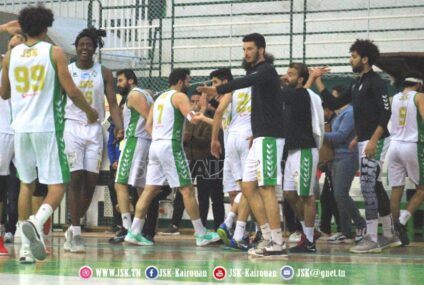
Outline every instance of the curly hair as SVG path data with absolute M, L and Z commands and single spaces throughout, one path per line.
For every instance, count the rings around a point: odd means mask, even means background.
M 93 27 L 91 27 L 83 30 L 79 33 L 75 40 L 74 45 L 77 46 L 80 39 L 84 37 L 87 37 L 91 39 L 95 48 L 100 47 L 101 49 L 104 45 L 104 42 L 102 38 L 106 36 L 106 31 L 102 29 L 97 29 Z
M 37 6 L 29 6 L 21 10 L 18 17 L 18 21 L 21 27 L 23 33 L 24 33 L 31 37 L 35 37 L 40 35 L 47 30 L 47 28 L 52 26 L 54 20 L 54 16 L 51 10 L 46 8 L 41 4 Z
M 357 39 L 352 45 L 350 48 L 351 53 L 355 51 L 356 52 L 362 57 L 368 57 L 368 61 L 370 66 L 371 66 L 375 63 L 378 58 L 380 54 L 380 52 L 378 48 L 374 43 L 374 42 L 369 40 Z

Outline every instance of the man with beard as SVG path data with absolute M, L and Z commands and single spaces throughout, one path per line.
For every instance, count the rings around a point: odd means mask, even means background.
M 255 33 L 244 36 L 243 41 L 244 58 L 251 67 L 248 75 L 217 87 L 198 87 L 198 91 L 207 93 L 211 95 L 224 94 L 235 90 L 252 86 L 251 109 L 251 123 L 253 139 L 253 143 L 248 155 L 243 173 L 242 184 L 242 191 L 245 196 L 262 231 L 263 238 L 256 246 L 248 251 L 249 254 L 261 256 L 276 255 L 286 255 L 284 242 L 282 236 L 279 205 L 275 190 L 275 186 L 282 184 L 281 167 L 281 162 L 284 145 L 284 140 L 282 99 L 278 74 L 273 66 L 265 61 L 265 51 L 266 45 L 264 37 L 260 34 Z
M 105 32 L 94 28 L 88 28 L 81 31 L 76 38 L 74 43 L 77 55 L 77 60 L 67 66 L 74 82 L 83 93 L 87 101 L 99 114 L 99 121 L 89 126 L 83 112 L 72 101 L 68 100 L 65 109 L 65 128 L 64 132 L 65 148 L 71 172 L 71 180 L 69 185 L 68 198 L 71 220 L 71 225 L 65 233 L 64 249 L 73 253 L 85 252 L 85 246 L 81 236 L 80 220 L 86 213 L 90 205 L 95 189 L 98 180 L 103 150 L 103 133 L 101 124 L 104 120 L 105 108 L 105 94 L 109 105 L 111 116 L 116 127 L 115 132 L 115 138 L 119 141 L 123 136 L 123 129 L 121 115 L 113 86 L 113 76 L 110 70 L 95 62 L 93 58 L 97 48 L 103 48 L 102 36 L 105 36 Z
M 189 99 L 185 93 L 190 85 L 190 70 L 178 68 L 173 70 L 169 76 L 170 90 L 165 92 L 158 97 L 150 111 L 148 119 L 146 123 L 146 131 L 152 135 L 152 141 L 149 152 L 149 159 L 147 168 L 146 185 L 137 203 L 135 213 L 135 217 L 130 230 L 125 238 L 126 242 L 137 245 L 152 245 L 154 243 L 141 234 L 145 222 L 145 218 L 148 208 L 152 201 L 161 191 L 161 186 L 168 184 L 172 188 L 178 188 L 183 197 L 184 206 L 192 221 L 195 232 L 196 242 L 196 246 L 203 246 L 219 240 L 219 236 L 214 232 L 207 231 L 200 218 L 199 209 L 192 184 L 191 175 L 187 159 L 182 145 L 183 139 L 183 128 L 185 117 L 191 124 L 197 124 L 201 119 L 200 115 L 191 110 Z
M 120 155 L 115 182 L 115 186 L 119 208 L 121 213 L 123 229 L 117 233 L 115 237 L 111 239 L 111 243 L 117 243 L 122 242 L 131 226 L 130 200 L 129 198 L 128 185 L 135 186 L 140 194 L 145 185 L 146 171 L 148 157 L 148 153 L 151 142 L 151 136 L 145 129 L 146 121 L 152 104 L 154 100 L 146 91 L 137 87 L 137 78 L 134 72 L 128 68 L 117 72 L 117 85 L 119 92 L 126 100 L 123 111 L 125 131 L 125 144 Z
M 350 62 L 353 72 L 358 73 L 359 77 L 337 98 L 333 97 L 324 85 L 318 88 L 324 101 L 328 104 L 330 108 L 335 110 L 351 102 L 353 107 L 356 133 L 357 135 L 350 144 L 351 150 L 358 143 L 359 162 L 361 174 L 361 189 L 365 202 L 365 210 L 367 225 L 367 235 L 354 247 L 349 250 L 355 253 L 381 252 L 382 248 L 397 246 L 402 243 L 394 232 L 390 206 L 390 201 L 381 181 L 382 164 L 389 145 L 389 133 L 387 125 L 391 115 L 390 105 L 385 84 L 378 74 L 371 69 L 379 55 L 378 47 L 371 41 L 357 39 L 350 48 L 351 57 Z M 326 69 L 315 69 L 310 75 L 310 82 L 325 73 Z M 377 233 L 379 216 L 382 223 L 385 237 L 379 242 Z

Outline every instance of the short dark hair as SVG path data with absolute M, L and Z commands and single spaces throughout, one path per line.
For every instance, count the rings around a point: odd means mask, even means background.
M 104 45 L 104 42 L 102 38 L 106 36 L 106 31 L 102 29 L 97 29 L 93 27 L 83 29 L 78 35 L 75 40 L 74 45 L 77 46 L 80 39 L 84 37 L 87 37 L 91 39 L 95 48 L 100 47 L 101 49 Z
M 137 78 L 133 70 L 131 69 L 121 69 L 123 70 L 119 70 L 116 74 L 117 77 L 123 74 L 127 80 L 133 79 L 135 85 L 137 85 Z
M 413 78 L 423 80 L 424 77 L 423 74 L 418 71 L 410 71 L 406 73 L 405 74 L 403 77 L 401 86 L 403 87 L 401 88 L 412 87 L 418 84 L 417 82 L 408 81 L 405 79 L 409 78 Z
M 245 36 L 244 36 L 242 41 L 245 42 L 255 42 L 256 47 L 259 48 L 266 48 L 266 42 L 264 36 L 258 33 L 251 33 L 253 34 L 249 34 Z
M 375 63 L 378 58 L 380 54 L 378 47 L 372 42 L 374 41 L 359 39 L 357 39 L 352 45 L 350 48 L 351 53 L 355 51 L 356 52 L 362 57 L 368 57 L 368 61 L 370 66 L 371 66 Z
M 233 79 L 233 77 L 230 69 L 228 68 L 222 68 L 215 70 L 211 72 L 209 76 L 211 80 L 214 77 L 216 77 L 220 79 L 221 80 L 225 80 L 232 81 Z
M 337 92 L 339 96 L 346 90 L 346 87 L 342 85 L 337 85 L 333 87 L 332 90 Z
M 168 78 L 168 82 L 170 86 L 177 84 L 179 80 L 185 81 L 186 77 L 190 75 L 190 70 L 185 68 L 175 68 L 170 74 Z
M 304 78 L 303 85 L 308 81 L 309 77 L 309 72 L 308 67 L 306 64 L 302 63 L 290 63 L 289 66 L 289 68 L 293 68 L 297 70 L 298 74 L 298 76 Z
M 35 7 L 33 6 L 29 6 L 21 10 L 18 17 L 18 21 L 23 33 L 24 33 L 31 37 L 39 36 L 40 35 L 47 30 L 47 28 L 52 26 L 54 20 L 54 16 L 51 10 L 46 8 L 41 4 Z

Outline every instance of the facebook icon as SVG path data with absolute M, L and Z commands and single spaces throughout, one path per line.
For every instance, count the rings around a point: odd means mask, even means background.
M 146 278 L 149 279 L 153 280 L 158 278 L 159 272 L 157 267 L 153 266 L 150 266 L 146 268 L 145 273 Z

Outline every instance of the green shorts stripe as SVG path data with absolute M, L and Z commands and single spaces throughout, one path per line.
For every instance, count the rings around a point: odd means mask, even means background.
M 277 158 L 277 142 L 276 138 L 269 137 L 265 137 L 262 141 L 262 171 L 264 186 L 275 186 L 277 183 L 277 168 L 278 170 L 277 163 L 278 163 Z
M 120 156 L 119 161 L 117 172 L 116 182 L 120 184 L 127 184 L 128 182 L 129 177 L 133 159 L 135 151 L 137 144 L 137 138 L 135 137 L 129 137 L 126 141 L 122 152 Z
M 424 142 L 418 142 L 417 145 L 418 162 L 419 170 L 419 179 L 418 181 L 419 185 L 424 185 Z
M 377 142 L 376 148 L 375 159 L 375 160 L 380 161 L 382 152 L 384 147 L 385 142 L 385 138 L 381 139 Z
M 313 175 L 313 160 L 312 149 L 308 148 L 310 149 L 301 149 L 300 166 L 300 173 L 299 182 L 300 196 L 310 196 L 310 191 Z
M 184 187 L 187 186 L 192 185 L 191 174 L 189 169 L 188 166 L 187 160 L 185 156 L 181 142 L 176 140 L 172 140 L 172 148 L 173 156 L 175 163 L 175 167 L 177 171 L 180 187 Z
M 58 155 L 60 167 L 61 172 L 63 180 L 63 183 L 69 183 L 70 181 L 70 170 L 65 149 L 65 143 L 63 137 L 63 130 L 59 131 L 56 131 L 55 133 L 58 150 Z

